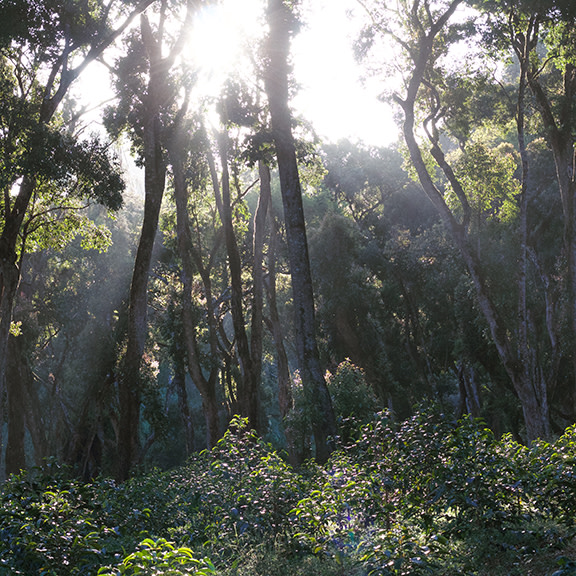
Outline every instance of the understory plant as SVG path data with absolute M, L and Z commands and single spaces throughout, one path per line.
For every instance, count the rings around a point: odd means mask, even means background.
M 248 428 L 246 421 L 236 417 L 225 436 L 214 449 L 194 455 L 185 466 L 166 472 L 153 470 L 119 486 L 107 478 L 82 483 L 67 469 L 53 465 L 11 477 L 0 490 L 0 575 L 93 576 L 216 574 L 224 576 L 278 575 L 287 576 L 376 576 L 432 574 L 476 575 L 521 574 L 540 566 L 538 574 L 573 575 L 576 548 L 573 544 L 576 489 L 576 429 L 570 427 L 556 442 L 521 445 L 508 436 L 498 439 L 481 421 L 466 417 L 459 422 L 430 410 L 398 423 L 386 412 L 379 413 L 340 447 L 324 467 L 310 462 L 295 471 L 283 457 Z

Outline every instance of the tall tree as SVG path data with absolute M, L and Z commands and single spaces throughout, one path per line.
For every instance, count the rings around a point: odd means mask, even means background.
M 475 187 L 451 163 L 443 148 L 441 138 L 447 110 L 443 80 L 442 60 L 456 41 L 461 37 L 463 26 L 453 16 L 463 0 L 447 0 L 440 2 L 403 0 L 399 4 L 401 11 L 393 13 L 380 3 L 375 3 L 370 13 L 372 22 L 370 29 L 388 33 L 397 40 L 405 55 L 408 74 L 405 80 L 405 95 L 395 97 L 404 114 L 402 129 L 412 164 L 423 188 L 436 208 L 460 253 L 474 285 L 477 302 L 489 329 L 492 340 L 522 406 L 527 440 L 550 437 L 548 390 L 548 375 L 530 349 L 530 342 L 526 333 L 530 328 L 528 311 L 522 302 L 525 292 L 525 268 L 522 264 L 517 273 L 514 291 L 519 300 L 518 313 L 511 320 L 499 302 L 494 286 L 477 246 L 470 241 L 476 207 Z M 425 151 L 424 144 L 419 138 L 419 127 L 425 135 L 430 151 Z M 519 210 L 526 210 L 527 204 L 519 202 Z M 519 223 L 525 221 L 525 214 L 519 214 Z M 437 180 L 437 173 L 443 174 L 444 181 Z M 521 252 L 520 262 L 526 262 Z M 470 155 L 478 152 L 470 148 Z M 518 234 L 523 233 L 522 223 Z M 399 23 L 403 27 L 394 29 Z M 522 110 L 521 100 L 518 110 Z
M 316 456 L 319 461 L 326 461 L 331 451 L 331 439 L 336 433 L 336 424 L 333 410 L 320 362 L 316 338 L 314 298 L 302 197 L 302 192 L 292 127 L 292 116 L 289 105 L 290 68 L 289 63 L 290 39 L 295 30 L 296 18 L 290 3 L 286 0 L 269 0 L 267 10 L 269 33 L 265 47 L 265 61 L 264 82 L 269 104 L 272 133 L 278 165 L 290 264 L 294 305 L 299 370 L 302 381 L 313 408 L 313 430 L 316 446 Z
M 576 356 L 573 352 L 576 341 L 576 200 L 574 131 L 576 127 L 576 114 L 574 110 L 574 102 L 576 98 L 576 39 L 574 33 L 576 14 L 574 3 L 564 0 L 556 0 L 549 2 L 511 2 L 507 0 L 485 0 L 471 3 L 483 11 L 490 29 L 486 29 L 485 39 L 488 45 L 503 48 L 506 55 L 512 50 L 520 66 L 519 87 L 519 103 L 527 91 L 531 92 L 543 126 L 542 133 L 552 153 L 563 214 L 563 234 L 565 269 L 564 279 L 567 302 L 565 309 L 568 339 L 570 343 L 563 352 L 571 358 L 573 374 L 570 395 L 573 400 L 572 413 L 576 413 Z M 526 148 L 529 135 L 525 135 L 525 116 L 523 105 L 519 108 L 518 119 L 520 148 Z M 527 181 L 528 171 L 528 156 L 526 150 L 523 155 L 523 170 Z M 522 195 L 526 202 L 528 194 Z
M 123 2 L 68 3 L 63 1 L 51 2 L 24 2 L 17 0 L 8 0 L 0 5 L 0 20 L 2 24 L 0 35 L 0 74 L 2 85 L 2 176 L 0 184 L 3 197 L 0 242 L 0 398 L 4 397 L 4 387 L 9 337 L 15 299 L 21 274 L 22 242 L 22 230 L 30 209 L 40 192 L 40 186 L 51 180 L 60 180 L 77 172 L 80 165 L 74 166 L 70 140 L 66 141 L 55 122 L 56 113 L 73 83 L 126 29 L 137 15 L 144 11 L 153 1 Z
M 234 332 L 234 336 L 240 371 L 237 396 L 240 412 L 243 416 L 248 417 L 251 426 L 259 430 L 259 387 L 260 373 L 255 373 L 259 365 L 255 365 L 246 328 L 243 301 L 242 265 L 240 252 L 234 229 L 234 225 L 232 212 L 233 208 L 231 195 L 232 187 L 229 165 L 229 137 L 227 131 L 222 131 L 218 137 L 218 143 L 222 173 L 220 183 L 213 181 L 213 185 L 216 194 L 219 199 L 218 204 L 224 232 L 230 278 L 230 305 Z
M 201 247 L 195 244 L 189 211 L 191 180 L 199 180 L 200 164 L 198 157 L 203 155 L 204 144 L 191 141 L 190 135 L 193 131 L 192 123 L 183 117 L 174 122 L 168 147 L 173 174 L 173 184 L 176 209 L 176 229 L 178 253 L 181 263 L 183 336 L 187 367 L 191 378 L 202 397 L 204 415 L 206 426 L 206 447 L 213 447 L 220 437 L 217 383 L 220 370 L 220 361 L 221 355 L 218 338 L 218 321 L 212 285 L 212 272 L 215 256 L 219 249 L 221 234 L 215 230 L 215 241 L 206 263 L 203 257 Z M 200 275 L 206 306 L 206 318 L 208 331 L 209 366 L 203 366 L 197 334 L 198 329 L 193 308 L 192 295 L 194 291 L 194 280 L 196 271 Z M 183 106 L 182 115 L 186 111 Z M 196 157 L 194 162 L 191 157 Z
M 120 428 L 118 442 L 119 456 L 117 477 L 121 480 L 127 479 L 133 466 L 140 460 L 139 434 L 141 399 L 140 369 L 148 331 L 147 316 L 148 299 L 147 294 L 149 274 L 165 186 L 167 165 L 166 152 L 167 127 L 171 121 L 169 113 L 178 91 L 171 69 L 184 47 L 192 16 L 195 3 L 191 0 L 186 3 L 186 14 L 176 39 L 171 39 L 167 24 L 171 8 L 166 0 L 159 5 L 157 23 L 154 29 L 145 13 L 140 17 L 140 34 L 132 36 L 128 58 L 122 61 L 117 84 L 121 89 L 120 107 L 109 116 L 109 125 L 117 131 L 129 124 L 144 166 L 145 203 L 144 214 L 131 283 L 126 348 L 119 381 Z

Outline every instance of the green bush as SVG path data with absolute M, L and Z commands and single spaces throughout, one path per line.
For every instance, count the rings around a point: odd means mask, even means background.
M 245 419 L 234 419 L 229 431 L 213 450 L 197 454 L 185 466 L 169 472 L 152 471 L 119 486 L 106 478 L 85 484 L 72 477 L 67 469 L 52 466 L 10 478 L 0 490 L 0 575 L 95 576 L 210 574 L 254 576 L 262 574 L 288 576 L 466 574 L 481 576 L 530 573 L 573 574 L 575 562 L 576 430 L 570 427 L 556 442 L 522 446 L 506 436 L 499 440 L 480 421 L 469 418 L 456 422 L 433 411 L 419 414 L 398 424 L 384 411 L 354 433 L 358 440 L 343 444 L 324 467 L 310 462 L 296 472 L 275 451 L 248 429 Z
M 189 548 L 178 547 L 162 538 L 157 540 L 145 539 L 138 546 L 136 551 L 126 557 L 115 568 L 103 567 L 98 572 L 98 576 L 178 576 L 182 575 L 211 576 L 217 574 L 213 565 L 208 559 L 197 559 Z

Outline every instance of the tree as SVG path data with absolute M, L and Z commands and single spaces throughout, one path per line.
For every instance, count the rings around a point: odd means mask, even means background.
M 458 173 L 443 149 L 441 136 L 448 136 L 445 97 L 448 91 L 443 80 L 446 74 L 442 66 L 450 48 L 461 36 L 465 27 L 455 19 L 451 20 L 462 0 L 453 0 L 438 3 L 402 1 L 398 15 L 402 28 L 395 31 L 389 24 L 390 12 L 378 3 L 370 13 L 373 22 L 369 30 L 389 33 L 397 39 L 405 57 L 408 73 L 405 79 L 405 95 L 395 97 L 404 114 L 402 129 L 411 161 L 419 181 L 441 217 L 463 259 L 474 286 L 477 303 L 487 324 L 494 345 L 522 406 L 528 440 L 550 436 L 548 389 L 548 375 L 531 347 L 529 312 L 523 302 L 526 292 L 526 249 L 521 249 L 519 255 L 520 266 L 517 275 L 518 281 L 515 287 L 519 313 L 510 317 L 500 304 L 493 287 L 493 281 L 479 253 L 471 241 L 471 226 L 475 208 L 473 201 L 474 191 L 462 173 Z M 525 234 L 526 204 L 519 195 L 518 233 L 521 239 Z M 430 149 L 428 153 L 418 137 L 418 126 L 422 129 Z M 518 103 L 519 131 L 522 125 L 520 112 L 523 100 L 520 93 Z M 437 178 L 437 173 L 442 175 L 442 180 Z
M 576 331 L 576 189 L 574 178 L 574 132 L 576 121 L 574 110 L 574 100 L 576 96 L 576 51 L 574 33 L 576 14 L 573 3 L 560 0 L 549 2 L 510 2 L 496 1 L 473 2 L 474 6 L 478 7 L 485 13 L 487 27 L 483 38 L 489 47 L 495 47 L 507 56 L 512 50 L 520 66 L 518 128 L 520 149 L 524 148 L 523 159 L 524 180 L 528 182 L 529 164 L 527 145 L 530 137 L 525 132 L 525 109 L 529 89 L 542 124 L 542 134 L 552 152 L 563 216 L 563 258 L 565 262 L 564 289 L 568 303 L 565 307 L 568 345 L 563 352 L 571 358 L 573 375 L 571 390 L 567 392 L 573 398 L 572 414 L 575 414 L 576 390 L 576 358 L 573 353 Z M 554 346 L 557 350 L 558 339 L 551 334 Z M 523 196 L 527 202 L 528 193 Z
M 135 17 L 154 1 L 96 3 L 40 2 L 25 2 L 9 0 L 0 6 L 0 19 L 3 23 L 0 39 L 0 72 L 2 139 L 2 152 L 0 185 L 3 197 L 0 242 L 0 397 L 3 397 L 9 337 L 17 288 L 20 280 L 26 222 L 31 220 L 30 209 L 37 205 L 38 198 L 46 198 L 46 192 L 64 186 L 78 198 L 93 197 L 116 208 L 120 205 L 121 180 L 110 171 L 113 165 L 104 161 L 105 150 L 97 143 L 79 143 L 69 136 L 56 113 L 73 83 L 126 29 Z M 53 195 L 53 201 L 69 200 L 69 194 Z M 102 173 L 96 169 L 102 161 Z M 113 28 L 113 21 L 122 23 Z
M 190 0 L 186 4 L 186 14 L 178 36 L 170 41 L 166 24 L 170 8 L 167 1 L 161 1 L 158 12 L 158 22 L 154 30 L 146 14 L 141 15 L 139 35 L 133 34 L 130 40 L 128 56 L 121 63 L 117 82 L 121 99 L 119 108 L 109 115 L 108 124 L 116 133 L 125 128 L 129 128 L 134 139 L 134 145 L 139 152 L 144 169 L 145 204 L 141 233 L 135 260 L 130 292 L 126 350 L 119 380 L 120 427 L 118 440 L 119 458 L 119 469 L 116 477 L 125 481 L 140 457 L 139 431 L 141 399 L 140 371 L 147 335 L 148 279 L 166 181 L 166 130 L 172 119 L 170 113 L 178 91 L 174 76 L 171 71 L 177 57 L 183 50 L 195 3 Z M 166 42 L 169 50 L 164 53 Z
M 194 128 L 192 120 L 181 117 L 173 126 L 168 146 L 173 175 L 174 198 L 176 207 L 176 225 L 177 249 L 181 264 L 183 337 L 188 371 L 203 400 L 203 408 L 206 426 L 206 447 L 213 447 L 220 437 L 217 382 L 220 371 L 220 352 L 218 336 L 218 321 L 212 282 L 212 271 L 217 253 L 221 244 L 221 234 L 214 229 L 214 244 L 209 253 L 208 262 L 203 257 L 203 249 L 192 238 L 201 236 L 200 229 L 195 236 L 189 213 L 193 182 L 203 185 L 201 162 L 206 163 L 204 156 L 205 138 L 190 138 Z M 196 271 L 199 275 L 202 283 L 206 308 L 206 319 L 208 332 L 209 366 L 203 366 L 197 334 L 198 328 L 192 300 Z M 196 136 L 204 132 L 197 129 Z M 186 107 L 181 107 L 182 116 Z
M 330 438 L 336 434 L 335 418 L 320 363 L 315 333 L 315 320 L 314 299 L 303 208 L 301 187 L 292 128 L 292 117 L 289 106 L 289 67 L 288 63 L 290 36 L 294 31 L 295 17 L 288 3 L 283 0 L 269 0 L 267 12 L 268 23 L 270 29 L 265 48 L 266 68 L 264 74 L 265 88 L 269 104 L 272 132 L 279 173 L 288 246 L 294 303 L 299 372 L 314 410 L 313 430 L 316 444 L 316 456 L 319 461 L 325 461 L 331 450 Z

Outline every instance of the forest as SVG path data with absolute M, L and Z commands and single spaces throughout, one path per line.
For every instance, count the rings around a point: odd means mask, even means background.
M 191 54 L 194 29 L 220 0 L 1 0 L 0 19 L 0 575 L 287 575 L 576 575 L 576 450 L 576 4 L 571 0 L 356 0 L 350 3 L 351 44 L 358 70 L 383 86 L 379 99 L 393 110 L 400 138 L 390 146 L 322 138 L 291 103 L 300 89 L 293 72 L 293 42 L 305 28 L 312 0 L 264 0 L 247 5 L 260 33 L 244 41 L 240 63 L 213 92 L 202 87 L 202 51 Z M 107 71 L 110 87 L 86 83 L 96 64 Z M 77 86 L 106 95 L 94 109 L 83 101 Z

